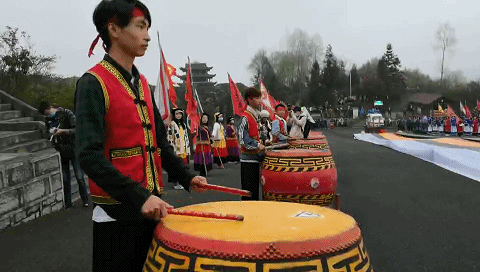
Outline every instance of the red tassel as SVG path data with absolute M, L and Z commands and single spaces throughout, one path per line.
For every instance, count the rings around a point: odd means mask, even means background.
M 92 43 L 89 50 L 88 57 L 92 57 L 90 56 L 93 55 L 93 51 L 100 38 L 100 34 L 99 33 Z

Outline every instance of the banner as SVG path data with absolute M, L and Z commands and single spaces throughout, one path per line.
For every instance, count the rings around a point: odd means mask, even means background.
M 160 42 L 159 36 L 159 32 L 157 31 L 158 42 L 159 46 L 160 54 L 160 69 L 157 80 L 156 88 L 154 94 L 154 98 L 156 102 L 157 106 L 164 121 L 169 118 L 170 113 L 169 98 L 169 76 L 167 70 L 166 63 L 163 52 Z
M 460 102 L 460 110 L 463 114 L 467 114 L 466 113 L 465 109 L 461 102 L 460 100 L 459 104 Z
M 187 103 L 186 111 L 185 111 L 188 117 L 191 121 L 190 128 L 191 134 L 195 134 L 198 132 L 198 128 L 200 123 L 200 117 L 197 111 L 197 103 L 194 97 L 193 87 L 192 82 L 192 76 L 190 60 L 188 57 L 188 63 L 186 79 L 186 87 L 185 100 Z
M 472 118 L 472 115 L 469 109 L 469 108 L 466 103 L 465 104 L 464 108 L 466 113 L 466 117 L 470 119 Z
M 262 80 L 260 78 L 260 90 L 262 94 L 261 100 L 262 98 L 262 104 L 265 109 L 270 113 L 270 117 L 272 121 L 273 120 L 275 119 L 275 111 L 274 109 L 277 103 L 276 100 L 271 97 L 266 88 Z
M 234 111 L 234 114 L 240 116 L 246 108 L 246 104 L 237 86 L 228 73 L 227 72 L 228 76 L 229 82 L 233 107 Z

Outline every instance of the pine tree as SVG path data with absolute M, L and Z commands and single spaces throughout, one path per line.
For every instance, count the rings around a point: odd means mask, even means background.
M 340 69 L 337 63 L 337 60 L 332 51 L 330 43 L 327 47 L 325 58 L 324 62 L 325 66 L 322 72 L 322 80 L 321 82 L 325 87 L 327 101 L 333 106 L 335 98 L 334 95 L 334 91 L 338 80 Z
M 326 98 L 325 97 L 325 93 L 322 89 L 321 82 L 321 75 L 320 66 L 317 60 L 315 60 L 310 71 L 310 79 L 308 83 L 309 91 L 309 102 L 316 106 L 325 104 L 324 103 Z
M 389 42 L 386 47 L 386 51 L 379 62 L 377 68 L 378 77 L 385 83 L 387 95 L 398 94 L 399 90 L 405 86 L 402 73 L 400 71 L 401 63 L 397 55 L 396 56 L 393 52 L 392 46 Z

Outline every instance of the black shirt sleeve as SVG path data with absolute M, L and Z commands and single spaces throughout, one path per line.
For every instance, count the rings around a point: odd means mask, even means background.
M 187 190 L 189 191 L 190 183 L 192 179 L 195 175 L 189 172 L 189 171 L 181 159 L 176 156 L 173 148 L 170 144 L 167 139 L 167 133 L 166 128 L 160 113 L 157 107 L 155 102 L 153 93 L 151 94 L 154 110 L 154 114 L 156 134 L 157 145 L 161 150 L 161 159 L 162 167 L 168 174 L 170 179 L 177 181 Z
M 76 104 L 76 155 L 84 172 L 103 190 L 116 200 L 129 207 L 139 213 L 144 203 L 150 195 L 148 189 L 142 187 L 129 178 L 123 175 L 103 156 L 105 116 L 106 110 L 102 87 L 98 81 L 93 75 L 86 73 L 77 82 L 75 98 Z

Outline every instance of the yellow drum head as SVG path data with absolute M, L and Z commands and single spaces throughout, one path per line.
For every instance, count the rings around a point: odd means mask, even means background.
M 183 207 L 182 210 L 211 212 L 229 214 L 240 214 L 244 216 L 244 221 L 232 221 L 174 215 L 166 216 L 158 226 L 145 263 L 145 271 L 246 271 L 250 272 L 263 271 L 373 271 L 358 226 L 353 218 L 343 213 L 329 208 L 295 203 L 254 201 L 242 202 L 214 202 Z

